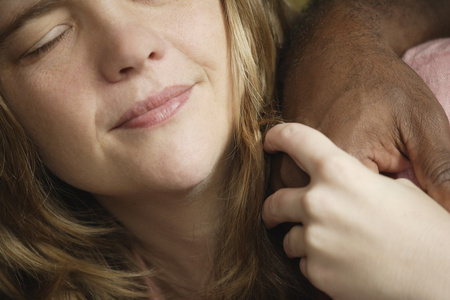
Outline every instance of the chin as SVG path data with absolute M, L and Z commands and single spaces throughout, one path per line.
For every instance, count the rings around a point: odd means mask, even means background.
M 135 170 L 134 174 L 129 174 L 127 182 L 124 187 L 130 193 L 139 189 L 140 193 L 162 194 L 172 195 L 170 194 L 184 193 L 204 188 L 210 185 L 214 178 L 219 177 L 218 159 L 204 155 L 190 156 L 189 159 L 183 159 L 179 156 L 173 156 L 169 159 L 161 161 L 155 164 L 142 164 L 139 171 Z
M 167 187 L 172 187 L 174 190 L 187 191 L 207 186 L 212 180 L 217 172 L 215 167 L 213 167 L 213 164 L 201 166 L 197 165 L 194 167 L 186 167 L 173 172 L 166 178 Z

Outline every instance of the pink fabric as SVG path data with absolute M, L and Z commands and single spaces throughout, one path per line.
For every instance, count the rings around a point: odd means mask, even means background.
M 445 38 L 431 41 L 412 48 L 407 51 L 402 59 L 418 73 L 433 92 L 446 112 L 447 116 L 450 121 L 450 38 Z M 414 175 L 412 168 L 395 175 L 397 178 L 402 177 L 410 179 L 417 184 L 417 180 Z

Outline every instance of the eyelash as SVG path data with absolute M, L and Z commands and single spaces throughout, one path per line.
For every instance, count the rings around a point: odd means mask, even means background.
M 31 52 L 25 54 L 19 59 L 26 58 L 32 58 L 46 53 L 53 49 L 57 44 L 57 43 L 61 41 L 70 30 L 68 29 L 62 33 L 54 39 L 45 44 L 37 49 Z

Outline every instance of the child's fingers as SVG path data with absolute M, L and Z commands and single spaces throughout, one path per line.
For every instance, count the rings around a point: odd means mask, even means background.
M 305 192 L 305 188 L 287 188 L 279 190 L 267 198 L 263 205 L 262 216 L 264 223 L 267 228 L 272 228 L 282 223 L 290 222 L 291 223 L 300 223 L 305 221 L 305 214 L 304 216 L 301 200 Z
M 318 131 L 302 124 L 294 123 L 286 123 L 275 126 L 267 133 L 264 146 L 265 150 L 270 153 L 281 152 L 287 153 L 296 163 L 299 167 L 312 176 L 317 173 L 319 167 L 323 165 L 323 162 L 332 157 L 340 156 L 343 159 L 350 156 L 332 143 L 328 138 Z

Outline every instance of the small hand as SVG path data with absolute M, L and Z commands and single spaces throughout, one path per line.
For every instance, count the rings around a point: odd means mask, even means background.
M 263 219 L 267 227 L 271 228 L 285 222 L 301 224 L 293 227 L 284 239 L 284 249 L 289 257 L 301 257 L 300 270 L 312 283 L 336 299 L 444 299 L 449 293 L 447 279 L 450 272 L 450 260 L 447 255 L 450 250 L 450 216 L 446 211 L 408 180 L 395 180 L 372 172 L 357 160 L 337 147 L 321 133 L 300 124 L 283 124 L 273 128 L 266 136 L 265 149 L 271 153 L 282 151 L 288 154 L 296 164 L 310 176 L 310 182 L 306 187 L 281 189 L 269 197 L 263 206 Z

